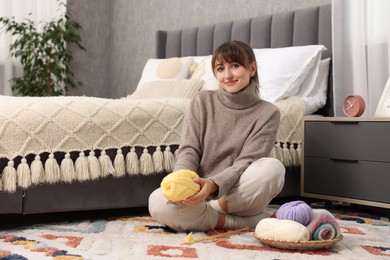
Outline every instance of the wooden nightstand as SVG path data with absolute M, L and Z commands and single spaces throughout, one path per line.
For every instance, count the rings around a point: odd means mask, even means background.
M 304 117 L 304 135 L 301 177 L 301 196 L 308 197 L 387 208 L 390 208 L 390 118 L 357 118 L 335 117 Z

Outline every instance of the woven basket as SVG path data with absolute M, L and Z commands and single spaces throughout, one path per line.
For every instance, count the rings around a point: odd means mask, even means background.
M 294 242 L 280 241 L 264 239 L 259 238 L 255 236 L 255 238 L 265 245 L 277 248 L 293 250 L 316 250 L 328 248 L 334 245 L 339 242 L 343 239 L 343 238 L 342 234 L 340 237 L 335 239 L 329 240 L 318 240 L 304 241 Z

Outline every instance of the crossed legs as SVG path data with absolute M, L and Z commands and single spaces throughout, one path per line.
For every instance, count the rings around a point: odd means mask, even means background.
M 268 216 L 263 213 L 269 203 L 281 190 L 284 184 L 284 179 L 285 169 L 283 165 L 279 160 L 272 158 L 263 158 L 254 162 L 244 171 L 236 185 L 224 196 L 216 201 L 205 202 L 191 207 L 183 205 L 177 205 L 170 202 L 165 198 L 160 189 L 155 190 L 150 196 L 149 201 L 149 211 L 152 217 L 162 224 L 166 225 L 173 229 L 180 231 L 195 230 L 210 230 L 216 228 L 230 228 L 253 227 L 263 218 Z

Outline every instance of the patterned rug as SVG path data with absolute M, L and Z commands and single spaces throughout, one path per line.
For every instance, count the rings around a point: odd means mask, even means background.
M 185 233 L 177 233 L 161 225 L 148 216 L 123 216 L 96 218 L 20 226 L 0 231 L 0 259 L 89 259 L 93 260 L 103 259 L 197 259 L 217 260 L 242 259 L 381 259 L 390 259 L 390 224 L 388 215 L 382 216 L 366 212 L 332 209 L 330 211 L 335 215 L 339 222 L 344 239 L 329 249 L 297 251 L 278 249 L 262 245 L 258 240 L 253 237 L 253 232 L 249 232 L 218 239 L 213 241 L 206 241 L 184 246 Z M 195 232 L 192 238 L 197 239 L 207 237 L 216 233 Z M 271 205 L 270 210 L 275 210 L 278 206 Z

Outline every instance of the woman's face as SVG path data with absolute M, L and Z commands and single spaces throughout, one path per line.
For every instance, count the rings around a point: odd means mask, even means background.
M 226 91 L 230 93 L 235 93 L 245 88 L 249 85 L 251 77 L 255 74 L 256 70 L 256 63 L 254 62 L 250 65 L 248 69 L 236 62 L 226 63 L 228 62 L 221 62 L 216 59 L 215 69 L 215 75 L 218 81 L 220 86 Z

